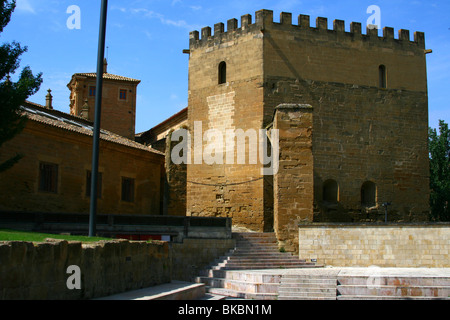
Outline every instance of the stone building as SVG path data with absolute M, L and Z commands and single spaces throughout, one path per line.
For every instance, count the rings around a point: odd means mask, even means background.
M 288 237 L 282 233 L 291 228 L 295 232 L 298 222 L 339 222 L 384 221 L 385 203 L 390 203 L 388 210 L 388 221 L 427 221 L 429 191 L 429 170 L 427 145 L 428 111 L 425 39 L 423 32 L 415 32 L 411 42 L 409 30 L 399 30 L 397 39 L 392 28 L 385 27 L 381 37 L 376 29 L 368 29 L 363 35 L 361 23 L 351 23 L 349 33 L 345 29 L 345 21 L 335 20 L 330 31 L 327 18 L 317 18 L 316 25 L 311 27 L 310 16 L 300 15 L 297 24 L 292 24 L 292 13 L 281 13 L 280 22 L 274 22 L 272 10 L 259 10 L 254 21 L 251 15 L 242 15 L 240 28 L 236 19 L 228 20 L 226 32 L 223 22 L 207 28 L 190 33 L 189 72 L 188 124 L 191 135 L 203 134 L 212 128 L 221 132 L 240 129 L 244 131 L 277 128 L 280 133 L 280 168 L 276 175 L 261 175 L 262 164 L 249 164 L 249 146 L 246 147 L 247 164 L 210 165 L 204 162 L 197 164 L 193 161 L 187 165 L 187 214 L 194 216 L 232 216 L 234 224 L 256 231 L 276 231 L 280 239 Z M 203 152 L 209 142 L 203 140 Z M 192 159 L 196 152 L 192 146 Z M 201 132 L 195 132 L 195 124 Z
M 313 27 L 309 16 L 299 15 L 297 24 L 292 24 L 292 13 L 281 13 L 280 22 L 274 22 L 273 10 L 256 11 L 255 19 L 249 14 L 242 16 L 239 27 L 237 19 L 228 20 L 226 32 L 224 22 L 204 29 L 190 33 L 189 62 L 189 84 L 188 107 L 149 131 L 134 135 L 137 80 L 108 74 L 105 66 L 105 94 L 102 121 L 104 130 L 103 142 L 108 155 L 104 156 L 100 171 L 104 174 L 103 212 L 132 212 L 213 217 L 232 217 L 234 225 L 256 231 L 274 231 L 289 251 L 295 246 L 299 223 L 328 222 L 384 222 L 386 210 L 389 221 L 427 221 L 429 208 L 428 113 L 425 37 L 423 32 L 415 32 L 412 41 L 408 30 L 399 30 L 396 38 L 392 28 L 384 27 L 382 36 L 369 27 L 364 35 L 361 23 L 352 22 L 347 32 L 344 21 L 335 20 L 330 30 L 326 18 L 319 17 Z M 83 128 L 69 127 L 67 121 L 54 122 L 51 117 L 55 112 L 47 108 L 45 117 L 26 109 L 32 121 L 23 134 L 6 146 L 11 153 L 31 149 L 33 155 L 8 174 L 7 179 L 25 174 L 16 186 L 2 185 L 1 210 L 9 203 L 31 207 L 35 205 L 42 210 L 61 210 L 64 204 L 75 211 L 84 210 L 87 205 L 85 179 L 90 164 L 88 134 Z M 92 123 L 95 91 L 95 74 L 75 74 L 68 86 L 71 91 L 71 114 L 63 117 L 80 123 Z M 47 163 L 56 164 L 61 171 L 57 178 L 68 177 L 67 190 L 62 181 L 57 193 L 44 194 L 39 191 L 39 168 Z M 176 144 L 171 135 L 181 129 L 189 130 L 186 161 L 178 166 L 171 157 Z M 134 178 L 135 205 L 120 200 L 123 177 Z M 279 165 L 272 172 L 261 158 L 265 151 L 259 139 L 269 136 L 272 159 L 279 158 Z M 234 133 L 230 150 L 222 148 L 229 141 L 226 132 Z M 205 154 L 217 161 L 206 161 Z M 252 136 L 263 131 L 266 136 Z M 44 107 L 32 106 L 41 112 Z
M 173 116 L 147 131 L 136 135 L 136 141 L 159 151 L 165 154 L 165 174 L 161 183 L 164 189 L 163 198 L 163 214 L 174 216 L 186 216 L 186 176 L 187 168 L 185 164 L 176 165 L 171 162 L 171 153 L 174 144 L 171 141 L 171 134 L 178 129 L 187 128 L 187 107 Z
M 107 62 L 105 58 L 104 63 L 101 124 L 104 129 L 113 132 L 134 141 L 135 133 L 136 107 L 136 98 L 137 90 L 140 80 L 112 74 L 107 72 Z M 97 73 L 78 73 L 73 75 L 71 80 L 67 86 L 71 92 L 70 95 L 70 114 L 81 117 L 94 122 L 95 112 L 96 80 L 97 78 Z
M 90 204 L 90 192 L 92 161 L 92 138 L 95 88 L 96 74 L 75 74 L 68 86 L 71 90 L 71 114 L 66 113 L 53 109 L 51 93 L 47 95 L 46 107 L 27 101 L 21 108 L 22 112 L 28 119 L 25 129 L 18 135 L 3 145 L 0 151 L 0 163 L 19 153 L 24 156 L 13 168 L 0 174 L 0 211 L 21 211 L 67 213 L 88 213 Z M 98 214 L 159 215 L 163 213 L 163 198 L 164 164 L 165 158 L 163 153 L 139 143 L 134 140 L 136 94 L 137 80 L 105 73 L 105 88 L 103 96 L 102 116 L 102 128 L 100 136 L 100 142 Z

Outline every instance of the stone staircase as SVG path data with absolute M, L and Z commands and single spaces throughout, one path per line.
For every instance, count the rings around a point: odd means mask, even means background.
M 273 233 L 234 233 L 233 236 L 236 241 L 236 248 L 230 251 L 228 255 L 220 257 L 207 269 L 202 271 L 199 277 L 194 280 L 198 283 L 204 283 L 207 287 L 207 292 L 214 294 L 243 299 L 274 300 L 278 298 L 278 291 L 282 277 L 280 274 L 272 274 L 252 272 L 256 270 L 278 269 L 278 270 L 298 268 L 316 268 L 317 266 L 313 263 L 309 263 L 304 260 L 300 260 L 290 253 L 280 252 L 275 234 Z
M 279 290 L 279 300 L 336 300 L 337 285 L 337 281 L 335 277 L 320 276 L 314 275 L 301 276 L 295 275 L 284 275 L 281 279 Z

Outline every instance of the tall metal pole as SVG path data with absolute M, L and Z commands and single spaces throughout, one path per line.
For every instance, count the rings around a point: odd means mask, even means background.
M 100 29 L 99 36 L 97 68 L 96 90 L 95 105 L 95 118 L 93 136 L 92 170 L 91 175 L 91 187 L 89 233 L 89 237 L 94 237 L 96 233 L 96 225 L 97 205 L 98 189 L 97 191 L 98 179 L 99 155 L 100 129 L 101 119 L 102 88 L 103 86 L 103 76 L 104 60 L 105 44 L 106 30 L 107 12 L 108 0 L 102 0 L 101 7 Z

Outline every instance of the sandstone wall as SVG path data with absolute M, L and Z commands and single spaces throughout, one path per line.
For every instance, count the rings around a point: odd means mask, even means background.
M 27 211 L 78 213 L 89 213 L 90 196 L 87 192 L 87 172 L 92 170 L 92 137 L 86 136 L 29 120 L 23 132 L 2 146 L 0 160 L 7 159 L 18 153 L 24 155 L 23 159 L 11 169 L 0 174 L 0 210 Z M 100 144 L 100 154 L 99 171 L 102 175 L 102 184 L 101 197 L 98 201 L 98 212 L 104 214 L 139 214 L 156 215 L 160 214 L 160 189 L 161 170 L 164 164 L 164 156 L 154 153 L 102 140 Z M 54 164 L 58 165 L 58 180 L 56 193 L 43 192 L 39 191 L 39 167 L 41 162 Z M 122 177 L 135 179 L 134 202 L 122 202 Z
M 313 169 L 314 163 L 312 149 L 313 110 L 311 106 L 307 105 L 279 105 L 276 109 L 273 126 L 273 130 L 279 130 L 279 141 L 280 155 L 278 172 L 274 176 L 274 228 L 281 247 L 288 251 L 297 251 L 297 246 L 298 222 L 313 221 L 314 182 L 313 173 Z
M 193 140 L 195 122 L 201 122 L 202 128 L 199 134 L 201 148 L 206 146 L 207 142 L 202 142 L 203 133 L 210 129 L 216 129 L 225 137 L 226 130 L 258 130 L 262 128 L 263 98 L 262 77 L 262 35 L 254 25 L 250 26 L 249 22 L 251 18 L 247 16 L 241 20 L 245 27 L 227 37 L 223 37 L 219 42 L 207 41 L 212 29 L 202 29 L 202 41 L 196 41 L 197 34 L 191 34 L 189 70 L 189 96 L 188 125 Z M 265 218 L 264 183 L 260 173 L 262 165 L 249 164 L 248 139 L 245 164 L 237 164 L 237 157 L 235 156 L 234 164 L 209 164 L 201 160 L 197 164 L 194 158 L 200 154 L 192 144 L 192 163 L 187 167 L 187 214 L 194 216 L 211 216 L 232 217 L 234 224 L 258 231 L 263 231 Z M 227 68 L 226 83 L 219 84 L 219 64 L 225 61 Z M 218 156 L 225 158 L 224 150 L 218 150 Z M 222 30 L 219 24 L 215 29 L 215 35 Z M 238 25 L 231 22 L 228 27 Z
M 104 79 L 103 83 L 102 102 L 101 125 L 102 129 L 110 131 L 125 137 L 131 140 L 135 139 L 136 106 L 137 86 L 139 81 L 121 81 L 108 79 Z M 80 116 L 87 99 L 88 110 L 87 115 L 84 115 L 85 118 L 93 122 L 95 119 L 95 96 L 89 96 L 90 87 L 96 87 L 96 77 L 84 77 L 77 74 L 68 86 L 71 91 L 71 114 Z M 126 99 L 120 99 L 120 90 L 126 90 Z
M 235 247 L 235 241 L 231 239 L 226 240 L 218 239 L 185 239 L 183 243 L 173 243 L 154 241 L 150 243 L 144 242 L 132 242 L 124 240 L 106 241 L 89 244 L 53 240 L 43 243 L 19 242 L 0 242 L 0 300 L 82 300 L 98 298 L 166 283 L 176 280 L 183 281 L 191 281 L 197 276 L 199 271 L 208 266 L 216 259 Z M 73 271 L 68 274 L 68 267 L 73 265 L 80 267 L 81 277 L 81 289 L 68 290 L 67 280 L 73 275 Z
M 183 163 L 179 164 L 174 164 L 172 161 L 172 153 L 174 146 L 179 143 L 171 141 L 173 131 L 170 131 L 165 140 L 165 180 L 164 197 L 166 214 L 173 216 L 186 216 L 186 208 L 187 168 L 187 164 Z
M 395 38 L 393 28 L 385 28 L 381 37 L 373 30 L 368 30 L 363 35 L 360 23 L 352 23 L 348 33 L 344 21 L 335 20 L 330 30 L 327 18 L 317 18 L 314 26 L 306 15 L 298 16 L 298 25 L 294 25 L 291 13 L 281 13 L 280 23 L 273 22 L 273 12 L 265 10 L 264 14 L 264 71 L 265 85 L 264 106 L 266 124 L 271 121 L 275 107 L 281 103 L 310 104 L 314 110 L 313 134 L 314 186 L 315 222 L 327 222 L 384 221 L 384 209 L 381 203 L 390 202 L 388 221 L 423 221 L 428 219 L 429 202 L 428 123 L 428 104 L 424 33 L 416 32 L 411 40 L 409 30 L 399 30 L 399 35 Z M 366 181 L 376 184 L 376 205 L 366 208 L 361 202 L 361 188 Z M 328 180 L 334 180 L 338 186 L 337 203 L 324 203 L 324 183 Z M 387 88 L 379 88 L 379 65 L 385 65 L 387 72 Z
M 160 242 L 153 243 L 120 241 L 85 244 L 78 242 L 56 241 L 47 243 L 7 242 L 0 243 L 0 299 L 7 300 L 73 300 L 97 298 L 128 291 L 170 282 L 171 278 L 171 255 L 168 243 Z M 72 265 L 79 266 L 81 273 L 81 290 L 68 290 L 67 281 L 73 273 L 67 274 L 67 268 Z
M 326 18 L 318 17 L 314 26 L 309 16 L 299 15 L 297 25 L 290 13 L 281 13 L 279 22 L 275 22 L 272 10 L 256 11 L 254 22 L 249 14 L 242 16 L 239 29 L 236 19 L 227 20 L 227 31 L 223 23 L 214 25 L 214 32 L 208 27 L 190 34 L 189 127 L 193 131 L 194 121 L 202 121 L 205 129 L 237 128 L 258 130 L 272 124 L 275 107 L 281 104 L 310 104 L 313 108 L 312 145 L 314 164 L 314 221 L 379 221 L 384 219 L 383 203 L 390 202 L 389 221 L 423 221 L 428 219 L 429 169 L 427 144 L 428 126 L 428 103 L 425 46 L 425 35 L 416 31 L 412 40 L 409 30 L 398 30 L 397 38 L 393 28 L 385 27 L 382 36 L 375 30 L 362 30 L 362 24 L 353 22 L 347 27 L 345 21 L 335 20 L 331 29 Z M 267 177 L 255 182 L 229 187 L 230 183 L 238 183 L 258 179 L 259 166 L 189 165 L 188 170 L 187 205 L 188 215 L 233 216 L 233 223 L 259 231 L 269 231 L 271 225 L 268 221 L 274 216 L 272 196 L 269 190 L 271 182 Z M 376 186 L 375 205 L 366 207 L 361 200 L 362 186 L 368 181 Z M 336 203 L 324 203 L 324 185 L 327 180 L 336 181 L 338 191 Z M 227 62 L 227 84 L 218 84 L 218 67 L 221 61 Z M 380 65 L 386 69 L 386 88 L 380 86 Z
M 317 259 L 318 264 L 323 264 L 338 267 L 367 267 L 371 266 L 405 268 L 413 267 L 418 268 L 450 268 L 450 226 L 446 224 L 395 224 L 389 225 L 339 224 L 299 225 L 299 255 L 301 259 Z
M 284 80 L 277 83 L 285 87 L 288 94 L 282 94 L 289 103 L 298 103 L 298 96 L 302 97 L 301 101 L 313 105 L 313 130 L 314 184 L 315 222 L 327 222 L 384 221 L 383 202 L 390 202 L 388 217 L 389 221 L 427 221 L 429 208 L 429 167 L 427 137 L 428 120 L 427 93 L 404 90 L 381 90 L 371 87 L 312 81 Z M 376 206 L 368 208 L 364 207 L 361 201 L 361 188 L 366 181 L 372 181 L 376 186 Z M 338 183 L 338 203 L 325 204 L 323 193 L 324 183 L 331 178 Z M 275 91 L 266 100 L 275 102 L 282 97 Z
M 231 250 L 235 248 L 235 240 L 231 239 L 184 239 L 183 243 L 171 243 L 172 261 L 172 279 L 182 281 L 192 281 L 195 277 L 199 276 L 199 271 L 209 266 L 216 259 L 224 255 Z

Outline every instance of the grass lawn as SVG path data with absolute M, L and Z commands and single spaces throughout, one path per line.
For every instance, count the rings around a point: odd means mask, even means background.
M 9 230 L 0 230 L 0 241 L 15 241 L 38 242 L 43 242 L 46 238 L 59 239 L 70 241 L 93 242 L 104 240 L 112 240 L 107 238 L 101 238 L 93 237 L 93 238 L 81 236 L 76 236 L 60 235 L 39 233 Z

